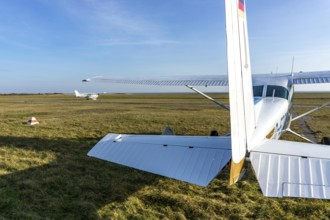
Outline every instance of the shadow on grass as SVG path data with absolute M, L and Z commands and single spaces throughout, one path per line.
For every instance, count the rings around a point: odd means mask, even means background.
M 43 219 L 47 218 L 52 219 L 93 219 L 98 218 L 97 211 L 100 208 L 113 202 L 121 202 L 127 199 L 131 195 L 146 185 L 154 182 L 158 177 L 154 175 L 110 163 L 93 158 L 87 157 L 87 152 L 95 145 L 98 140 L 94 139 L 48 139 L 0 136 L 0 148 L 4 148 L 13 150 L 17 152 L 35 152 L 34 156 L 51 154 L 56 156 L 51 162 L 37 166 L 26 166 L 30 168 L 17 171 L 16 165 L 9 162 L 3 163 L 4 161 L 8 160 L 9 154 L 0 157 L 4 159 L 0 164 L 0 168 L 7 171 L 10 174 L 4 174 L 0 176 L 0 217 L 14 219 Z M 19 157 L 19 153 L 14 154 Z

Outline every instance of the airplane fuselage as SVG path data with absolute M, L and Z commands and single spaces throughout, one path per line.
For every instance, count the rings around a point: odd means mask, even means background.
M 76 96 L 76 97 L 83 98 L 85 98 L 89 100 L 91 99 L 92 100 L 96 100 L 98 98 L 98 94 L 94 93 L 80 93 L 76 90 L 74 91 Z
M 279 139 L 282 134 L 283 134 L 290 124 L 291 119 L 291 115 L 290 111 L 292 104 L 293 87 L 291 82 L 287 79 L 282 78 L 282 79 L 273 80 L 269 80 L 269 82 L 256 82 L 253 87 L 254 93 L 255 124 L 255 132 L 249 141 L 248 147 L 248 151 L 252 150 L 255 147 L 262 142 L 265 138 L 270 139 Z

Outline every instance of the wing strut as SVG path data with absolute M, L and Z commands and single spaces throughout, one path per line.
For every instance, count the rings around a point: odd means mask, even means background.
M 330 105 L 330 102 L 326 102 L 328 103 L 324 103 L 324 104 L 313 109 L 298 116 L 292 119 L 291 118 L 290 125 L 291 123 L 291 122 L 301 118 L 314 112 L 320 109 L 329 105 Z M 291 130 L 290 126 L 285 130 L 287 131 L 311 143 L 316 144 L 315 141 L 313 141 L 304 136 L 299 134 L 296 132 L 292 130 Z
M 328 103 L 324 103 L 324 104 L 313 109 L 307 112 L 296 117 L 291 120 L 292 121 L 294 121 L 298 119 L 314 112 L 322 108 L 328 106 L 326 105 L 330 105 L 330 102 L 326 102 Z
M 287 128 L 286 131 L 290 132 L 290 133 L 295 135 L 311 143 L 316 144 L 318 144 L 313 141 L 304 136 L 299 134 L 295 132 L 289 128 Z
M 217 105 L 221 107 L 222 108 L 227 109 L 225 110 L 230 110 L 229 107 L 226 106 L 217 101 L 211 97 L 200 91 L 193 87 L 189 85 L 186 85 L 186 87 L 194 91 L 199 94 L 215 103 Z

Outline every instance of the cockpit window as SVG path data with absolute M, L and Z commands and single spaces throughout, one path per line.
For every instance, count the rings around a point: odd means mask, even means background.
M 265 86 L 262 85 L 260 86 L 253 86 L 253 93 L 254 97 L 262 97 L 263 93 L 263 87 Z
M 281 86 L 278 86 L 268 85 L 267 88 L 266 96 L 269 97 L 277 97 L 281 98 L 288 99 L 288 97 L 289 93 L 287 89 Z

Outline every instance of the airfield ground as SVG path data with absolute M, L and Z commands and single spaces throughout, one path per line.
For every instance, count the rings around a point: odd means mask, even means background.
M 97 101 L 89 101 L 68 95 L 0 95 L 0 219 L 228 219 L 330 219 L 330 202 L 325 200 L 286 198 L 269 198 L 263 197 L 252 170 L 249 169 L 243 180 L 233 186 L 228 186 L 229 171 L 228 167 L 207 187 L 201 187 L 166 178 L 92 158 L 86 156 L 87 152 L 107 133 L 160 134 L 165 125 L 171 125 L 177 135 L 208 135 L 212 129 L 218 130 L 219 134 L 229 133 L 229 113 L 195 94 L 165 95 L 101 95 Z M 304 122 L 318 141 L 323 136 L 330 136 L 330 108 L 324 108 L 308 117 Z M 322 94 L 295 94 L 294 111 L 300 113 L 307 111 L 309 106 L 316 106 L 330 100 L 330 95 Z M 33 115 L 41 124 L 31 127 L 25 123 Z M 227 95 L 217 94 L 212 96 L 221 102 L 228 103 Z M 300 140 L 286 133 L 283 138 L 289 140 Z M 299 132 L 299 124 L 293 124 L 293 129 Z

